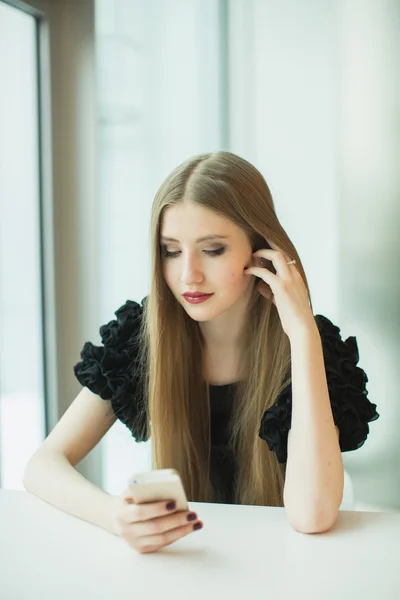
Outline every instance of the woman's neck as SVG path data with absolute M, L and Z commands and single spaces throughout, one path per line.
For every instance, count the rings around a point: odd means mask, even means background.
M 203 322 L 199 324 L 205 343 L 203 360 L 204 360 L 203 366 L 205 379 L 211 384 L 220 385 L 227 383 L 231 383 L 239 380 L 241 376 L 241 366 L 242 364 L 241 355 L 243 348 L 243 329 L 245 324 L 247 311 L 247 302 L 242 302 L 236 304 L 213 321 Z

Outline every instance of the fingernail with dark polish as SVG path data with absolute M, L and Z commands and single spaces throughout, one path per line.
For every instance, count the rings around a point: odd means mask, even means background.
M 198 522 L 194 524 L 193 529 L 194 530 L 198 530 L 202 528 L 203 527 L 203 523 L 202 522 Z
M 169 510 L 174 510 L 176 507 L 176 503 L 175 501 L 171 501 L 166 504 L 166 509 Z
M 193 521 L 197 519 L 197 514 L 195 513 L 189 513 L 187 516 L 187 521 Z

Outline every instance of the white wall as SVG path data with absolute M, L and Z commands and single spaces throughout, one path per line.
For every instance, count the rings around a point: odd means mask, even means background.
M 400 278 L 397 260 L 400 254 L 399 228 L 400 224 L 400 131 L 399 127 L 400 109 L 400 2 L 386 1 L 341 0 L 338 27 L 340 33 L 338 49 L 340 79 L 338 100 L 339 110 L 340 149 L 338 163 L 340 218 L 340 316 L 346 331 L 356 331 L 361 349 L 361 361 L 368 375 L 370 397 L 376 401 L 381 417 L 371 428 L 371 438 L 359 452 L 346 455 L 346 466 L 351 473 L 360 506 L 378 506 L 384 508 L 400 508 L 400 445 L 399 441 L 400 419 L 400 310 Z
M 398 440 L 400 405 L 398 400 L 399 378 L 397 366 L 399 359 L 399 276 L 397 271 L 400 181 L 398 176 L 399 146 L 399 36 L 400 6 L 394 2 L 306 0 L 298 4 L 292 1 L 232 0 L 230 21 L 231 63 L 230 69 L 231 131 L 232 149 L 255 163 L 266 177 L 275 200 L 278 215 L 300 253 L 311 287 L 314 312 L 324 314 L 341 327 L 343 338 L 356 334 L 360 350 L 360 364 L 369 376 L 369 398 L 377 403 L 381 418 L 371 425 L 371 433 L 364 447 L 352 453 L 343 453 L 345 467 L 351 476 L 357 508 L 394 508 L 400 506 L 400 447 Z

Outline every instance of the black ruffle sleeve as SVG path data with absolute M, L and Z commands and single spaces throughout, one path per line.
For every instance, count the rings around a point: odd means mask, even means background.
M 100 328 L 100 333 L 103 346 L 96 346 L 89 342 L 85 343 L 80 355 L 81 361 L 74 366 L 74 372 L 81 385 L 88 388 L 105 400 L 110 400 L 114 412 L 118 419 L 128 427 L 137 441 L 144 441 L 148 438 L 144 385 L 141 367 L 141 358 L 138 338 L 141 326 L 145 298 L 140 304 L 129 300 L 115 312 L 116 318 Z
M 350 337 L 343 341 L 340 334 L 340 329 L 328 319 L 322 315 L 316 315 L 315 319 L 321 336 L 327 381 L 334 422 L 338 426 L 340 447 L 342 452 L 354 450 L 362 446 L 366 440 L 369 430 L 369 423 L 380 417 L 376 410 L 376 405 L 370 402 L 367 397 L 366 384 L 368 380 L 366 373 L 357 365 L 359 358 L 357 342 L 355 337 Z M 291 427 L 292 405 L 292 388 L 290 383 L 279 396 L 277 400 L 264 414 L 262 418 L 259 436 L 266 441 L 271 451 L 275 452 L 280 463 L 287 463 L 287 448 L 288 432 Z

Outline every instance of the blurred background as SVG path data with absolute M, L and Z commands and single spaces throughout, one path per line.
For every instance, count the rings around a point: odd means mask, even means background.
M 361 366 L 369 376 L 369 398 L 377 404 L 381 418 L 372 424 L 368 441 L 359 451 L 342 454 L 355 510 L 400 510 L 400 369 L 400 275 L 397 263 L 400 253 L 400 120 L 400 4 L 399 0 L 43 0 L 0 0 L 0 487 L 21 490 L 24 465 L 81 389 L 71 370 L 85 341 L 100 342 L 99 326 L 111 320 L 116 309 L 128 299 L 140 301 L 149 291 L 149 213 L 156 189 L 173 168 L 193 154 L 223 149 L 238 153 L 260 169 L 271 188 L 279 218 L 298 250 L 310 282 L 314 312 L 326 315 L 341 328 L 342 338 L 357 336 Z M 117 421 L 99 445 L 78 467 L 81 473 L 111 493 L 121 493 L 131 472 L 150 466 L 149 443 L 135 444 L 128 430 Z

